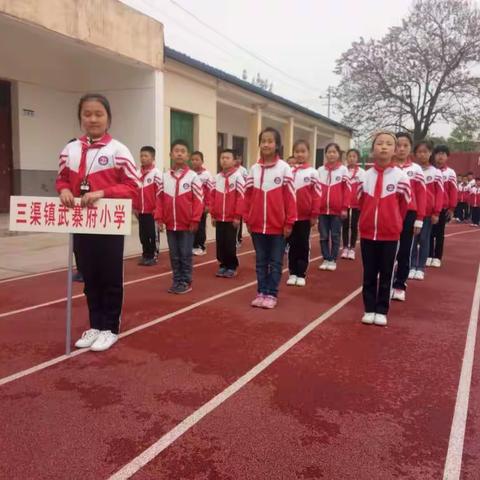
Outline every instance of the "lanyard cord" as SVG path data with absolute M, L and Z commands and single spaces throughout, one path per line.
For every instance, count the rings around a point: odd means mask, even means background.
M 97 152 L 94 157 L 84 177 L 83 181 L 88 181 L 88 177 L 91 170 L 96 159 L 103 147 L 99 147 L 101 148 L 98 148 Z M 85 160 L 87 162 L 89 148 L 86 153 Z

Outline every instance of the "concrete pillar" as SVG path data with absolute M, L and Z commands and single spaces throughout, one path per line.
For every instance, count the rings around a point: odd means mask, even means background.
M 170 115 L 170 109 L 168 109 L 168 136 L 165 135 L 165 119 L 164 90 L 164 75 L 162 71 L 157 70 L 153 72 L 154 78 L 154 144 L 157 152 L 156 165 L 160 170 L 169 165 L 168 157 L 165 159 L 165 149 L 169 150 L 170 128 L 170 123 L 169 119 Z
M 285 159 L 292 155 L 293 142 L 294 136 L 294 118 L 289 116 L 288 122 L 284 127 L 283 138 L 284 148 L 284 152 L 283 157 Z
M 170 146 L 171 128 L 171 124 L 170 120 L 171 112 L 170 107 L 164 104 L 163 111 L 163 138 L 164 136 L 163 145 L 163 149 L 158 151 L 163 153 L 163 158 L 159 158 L 159 156 L 157 153 L 156 164 L 158 168 L 164 171 L 170 168 Z
M 250 128 L 248 140 L 248 157 L 246 160 L 246 166 L 250 166 L 254 164 L 258 159 L 258 138 L 262 129 L 262 111 L 260 107 L 257 107 L 255 113 L 251 114 L 250 119 Z
M 233 147 L 233 134 L 229 133 L 226 133 L 226 148 L 232 149 Z
M 314 167 L 315 166 L 317 143 L 318 131 L 317 126 L 313 126 L 313 132 L 311 132 L 310 137 L 310 143 L 311 159 L 311 163 Z

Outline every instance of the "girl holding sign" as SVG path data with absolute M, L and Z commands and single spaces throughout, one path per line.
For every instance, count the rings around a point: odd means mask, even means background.
M 56 182 L 56 187 L 63 205 L 73 208 L 75 203 L 75 197 L 81 197 L 81 206 L 86 207 L 91 206 L 101 198 L 112 198 L 133 199 L 136 195 L 139 182 L 139 176 L 132 156 L 128 148 L 110 136 L 108 132 L 112 118 L 110 104 L 102 94 L 86 94 L 80 99 L 78 107 L 78 118 L 84 135 L 77 140 L 66 145 L 60 156 L 58 176 Z M 110 235 L 78 234 L 78 251 L 81 262 L 84 279 L 84 291 L 89 309 L 90 329 L 86 330 L 75 344 L 77 348 L 90 348 L 94 351 L 104 351 L 111 347 L 118 339 L 121 312 L 123 300 L 123 259 L 124 235 Z

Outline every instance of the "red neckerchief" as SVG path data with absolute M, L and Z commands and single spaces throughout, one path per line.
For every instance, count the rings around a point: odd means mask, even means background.
M 199 170 L 200 171 L 192 170 L 198 175 L 204 172 L 205 170 L 206 172 L 206 168 L 202 166 Z
M 331 165 L 328 163 L 323 164 L 328 172 L 328 174 L 327 183 L 329 187 L 331 183 L 331 176 L 333 171 L 340 167 L 341 163 L 338 161 Z
M 412 160 L 408 158 L 407 159 L 403 164 L 400 164 L 397 160 L 396 165 L 397 166 L 403 170 L 404 169 L 411 166 L 412 164 Z
M 155 166 L 153 163 L 151 166 L 147 167 L 141 167 L 141 177 L 142 183 L 146 176 Z
M 95 141 L 92 143 L 89 142 L 89 136 L 85 135 L 79 138 L 82 147 L 81 152 L 81 156 L 79 168 L 78 173 L 79 178 L 84 179 L 87 174 L 87 152 L 92 149 L 98 149 L 102 148 L 108 144 L 113 138 L 106 132 L 100 139 Z
M 276 155 L 273 163 L 269 165 L 265 165 L 263 158 L 261 158 L 256 162 L 263 168 L 270 168 L 276 165 L 280 159 L 280 155 Z
M 232 167 L 232 168 L 226 171 L 227 172 L 222 171 L 221 174 L 222 176 L 225 180 L 225 193 L 228 193 L 230 190 L 230 186 L 229 177 L 238 170 L 238 168 Z
M 375 161 L 374 166 L 374 167 L 377 172 L 377 176 L 374 193 L 374 197 L 377 201 L 378 202 L 380 200 L 383 189 L 383 181 L 384 173 L 386 169 L 391 167 L 393 163 L 390 163 L 384 167 L 379 166 Z
M 300 170 L 306 169 L 310 167 L 310 164 L 307 162 L 304 163 L 295 165 L 292 170 L 294 180 L 295 180 L 297 172 Z
M 350 177 L 350 179 L 356 178 L 355 177 L 359 169 L 359 166 L 357 164 L 353 167 L 355 168 L 348 168 L 349 173 L 352 169 L 353 170 L 353 174 Z
M 186 166 L 182 169 L 174 170 L 175 169 L 170 169 L 170 173 L 173 178 L 174 178 L 176 182 L 175 189 L 175 197 L 178 196 L 179 190 L 180 181 L 183 179 L 188 172 L 190 170 L 188 166 Z M 176 174 L 175 174 L 178 170 L 182 170 L 182 172 L 180 176 L 178 178 Z

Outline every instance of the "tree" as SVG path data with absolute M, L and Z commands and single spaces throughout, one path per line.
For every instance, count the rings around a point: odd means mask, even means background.
M 425 138 L 430 128 L 440 119 L 457 125 L 466 119 L 480 120 L 480 79 L 472 73 L 471 67 L 480 60 L 480 11 L 475 4 L 462 0 L 416 0 L 400 27 L 391 27 L 386 35 L 380 40 L 359 38 L 337 61 L 335 71 L 341 78 L 335 93 L 345 123 L 357 129 L 368 131 L 378 128 L 395 128 L 409 131 L 416 141 Z
M 449 146 L 451 150 L 456 151 L 474 151 L 478 149 L 478 138 L 477 127 L 469 122 L 465 121 L 456 126 L 452 131 L 447 141 Z

